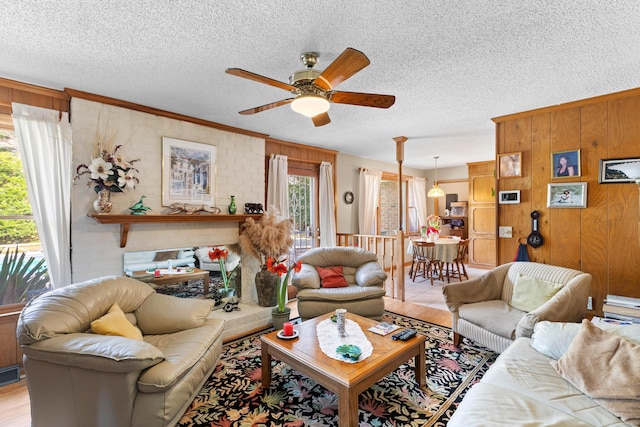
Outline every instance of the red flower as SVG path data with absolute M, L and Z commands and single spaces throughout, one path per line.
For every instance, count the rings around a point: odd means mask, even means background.
M 219 248 L 214 248 L 214 250 L 209 252 L 208 254 L 209 258 L 213 261 L 221 259 L 226 259 L 228 255 L 228 250 L 222 250 Z
M 295 272 L 299 272 L 301 269 L 302 265 L 301 261 L 297 261 L 293 266 L 293 268 Z

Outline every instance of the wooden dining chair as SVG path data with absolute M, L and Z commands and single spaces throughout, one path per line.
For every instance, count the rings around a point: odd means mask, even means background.
M 412 242 L 413 246 L 413 257 L 411 270 L 412 274 L 412 281 L 414 282 L 417 275 L 422 269 L 422 277 L 426 279 L 429 276 L 431 284 L 433 287 L 434 274 L 438 273 L 440 280 L 443 280 L 440 268 L 439 270 L 439 260 L 434 259 L 435 249 L 435 243 L 416 240 Z
M 455 258 L 453 259 L 451 263 L 447 263 L 445 267 L 447 282 L 450 282 L 451 277 L 455 278 L 457 277 L 461 282 L 463 275 L 468 281 L 469 279 L 464 263 L 466 259 L 468 251 L 468 240 L 461 240 L 457 246 L 457 250 Z

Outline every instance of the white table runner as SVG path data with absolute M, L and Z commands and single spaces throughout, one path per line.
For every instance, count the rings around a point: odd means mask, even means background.
M 326 319 L 317 325 L 316 330 L 319 344 L 322 351 L 328 356 L 334 359 L 350 363 L 356 363 L 365 359 L 371 355 L 373 351 L 373 347 L 358 324 L 352 320 L 346 319 L 345 324 L 346 337 L 341 337 L 338 332 L 336 323 L 330 319 Z M 336 348 L 344 344 L 350 344 L 358 346 L 362 352 L 360 358 L 355 361 L 346 359 L 336 352 Z

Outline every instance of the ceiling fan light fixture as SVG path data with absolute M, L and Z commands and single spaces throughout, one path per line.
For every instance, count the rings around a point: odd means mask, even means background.
M 303 95 L 298 97 L 291 102 L 291 107 L 293 111 L 308 117 L 313 117 L 328 111 L 330 107 L 329 101 L 324 97 L 316 95 Z

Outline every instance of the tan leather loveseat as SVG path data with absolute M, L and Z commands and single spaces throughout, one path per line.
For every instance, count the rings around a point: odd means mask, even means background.
M 24 355 L 24 362 L 31 403 L 32 425 L 76 427 L 103 426 L 172 426 L 178 421 L 214 368 L 221 353 L 224 321 L 208 318 L 213 301 L 179 298 L 157 294 L 149 285 L 130 278 L 110 276 L 75 284 L 49 292 L 30 302 L 22 311 L 17 328 L 17 336 Z M 127 319 L 142 332 L 143 340 L 92 333 L 91 322 L 104 316 L 114 304 L 118 304 Z
M 383 287 L 387 275 L 379 265 L 376 254 L 357 247 L 323 247 L 309 250 L 297 259 L 302 262 L 301 271 L 293 275 L 292 283 L 298 290 L 297 294 L 299 315 L 304 320 L 316 317 L 343 307 L 351 312 L 362 316 L 380 320 L 384 311 L 384 299 L 385 291 Z M 348 283 L 347 287 L 331 288 L 325 288 L 321 286 L 321 281 L 316 267 L 332 267 L 342 265 L 344 277 Z

